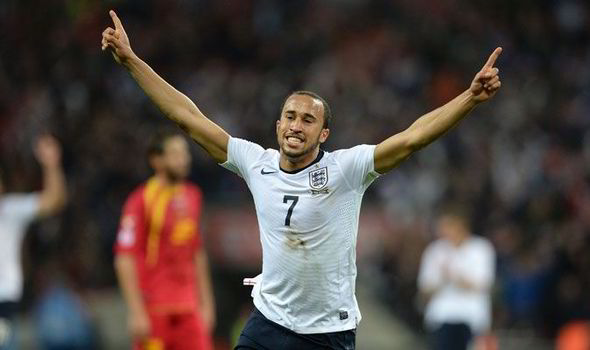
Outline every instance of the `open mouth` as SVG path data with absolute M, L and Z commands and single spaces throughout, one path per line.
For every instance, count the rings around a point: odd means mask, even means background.
M 303 144 L 304 142 L 300 137 L 294 136 L 287 136 L 286 139 L 288 145 L 291 146 L 297 146 Z

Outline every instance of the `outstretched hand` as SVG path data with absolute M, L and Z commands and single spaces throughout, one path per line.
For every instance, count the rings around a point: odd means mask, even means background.
M 482 68 L 476 75 L 470 86 L 469 90 L 473 95 L 474 100 L 479 103 L 486 101 L 494 96 L 501 86 L 501 83 L 499 75 L 499 69 L 493 66 L 502 51 L 502 48 L 498 46 L 490 56 Z
M 102 50 L 109 48 L 116 62 L 120 64 L 124 64 L 129 59 L 134 56 L 128 37 L 119 18 L 113 10 L 110 10 L 109 13 L 112 19 L 115 28 L 109 27 L 104 30 L 102 34 Z

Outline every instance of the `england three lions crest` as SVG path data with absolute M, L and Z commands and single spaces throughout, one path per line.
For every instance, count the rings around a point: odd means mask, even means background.
M 328 181 L 328 174 L 327 167 L 324 167 L 319 169 L 309 172 L 309 179 L 310 187 L 313 189 L 317 190 L 321 189 L 327 185 Z

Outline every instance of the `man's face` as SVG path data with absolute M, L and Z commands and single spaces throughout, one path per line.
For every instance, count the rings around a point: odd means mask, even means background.
M 180 136 L 174 136 L 167 139 L 164 143 L 164 147 L 162 155 L 156 156 L 158 159 L 156 167 L 158 167 L 173 181 L 179 181 L 185 179 L 189 174 L 191 162 L 191 157 L 188 145 L 185 139 Z M 157 172 L 160 169 L 156 169 Z
M 464 221 L 460 218 L 452 215 L 444 215 L 438 219 L 437 224 L 437 231 L 440 237 L 449 241 L 454 244 L 458 244 L 464 240 L 468 236 L 469 232 Z
M 312 152 L 319 147 L 319 144 L 325 142 L 329 134 L 329 129 L 323 129 L 324 117 L 324 108 L 322 102 L 310 96 L 304 95 L 293 95 L 288 98 L 283 107 L 281 116 L 276 125 L 277 139 L 281 153 L 291 159 L 299 159 Z

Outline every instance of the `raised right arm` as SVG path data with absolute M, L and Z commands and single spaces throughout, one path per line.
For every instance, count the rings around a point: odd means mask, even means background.
M 132 51 L 128 37 L 119 19 L 113 10 L 109 12 L 116 29 L 109 27 L 102 33 L 102 49 L 110 49 L 116 61 L 125 67 L 143 90 L 158 108 L 170 119 L 185 131 L 219 163 L 227 161 L 227 149 L 229 134 L 205 116 L 187 96 L 177 90 L 158 75 L 148 64 L 143 61 Z
M 42 135 L 37 141 L 35 149 L 35 154 L 41 166 L 43 175 L 43 188 L 40 193 L 38 215 L 43 217 L 55 214 L 65 206 L 67 199 L 67 192 L 65 176 L 61 163 L 61 148 L 59 143 L 53 136 L 47 135 Z

